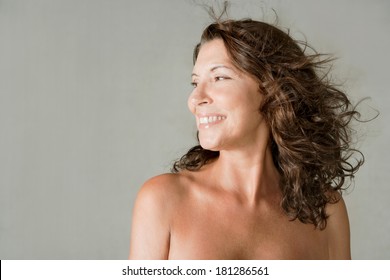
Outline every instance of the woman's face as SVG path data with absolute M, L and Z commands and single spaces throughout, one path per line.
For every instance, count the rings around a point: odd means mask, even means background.
M 257 145 L 260 140 L 266 133 L 268 140 L 268 129 L 259 110 L 262 100 L 262 96 L 259 91 L 258 83 L 253 77 L 240 71 L 233 65 L 222 40 L 215 39 L 202 45 L 193 69 L 192 82 L 194 88 L 188 100 L 188 105 L 191 112 L 195 115 L 199 136 L 201 146 L 205 149 L 217 151 L 233 149 L 238 149 L 244 147 L 248 148 L 252 145 Z

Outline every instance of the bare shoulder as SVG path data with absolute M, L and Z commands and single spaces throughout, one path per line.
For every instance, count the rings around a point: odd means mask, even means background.
M 152 200 L 152 202 L 166 202 L 168 198 L 172 200 L 179 196 L 183 193 L 183 181 L 184 179 L 182 174 L 178 174 L 166 173 L 167 174 L 162 174 L 151 178 L 146 181 L 142 186 L 137 196 L 137 202 L 141 202 L 148 201 Z
M 182 175 L 178 174 L 162 174 L 146 181 L 141 188 L 138 193 L 133 210 L 130 245 L 130 259 L 168 259 L 172 219 L 174 214 L 177 209 L 177 204 L 180 200 L 180 196 L 182 196 Z
M 143 184 L 138 193 L 134 208 L 134 212 L 140 212 L 144 215 L 146 214 L 152 217 L 157 217 L 161 220 L 165 220 L 169 223 L 170 214 L 176 210 L 175 208 L 183 195 L 183 179 L 181 174 L 162 174 L 149 179 Z
M 329 255 L 330 259 L 351 259 L 350 244 L 350 231 L 349 222 L 346 205 L 342 197 L 339 195 L 339 200 L 335 203 L 331 203 L 327 205 L 327 213 L 329 217 L 328 219 L 327 226 L 329 246 Z

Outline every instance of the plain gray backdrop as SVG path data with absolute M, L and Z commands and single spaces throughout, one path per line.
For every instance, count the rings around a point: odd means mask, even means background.
M 195 144 L 196 129 L 193 118 L 187 109 L 186 101 L 191 89 L 192 51 L 202 31 L 211 21 L 206 11 L 191 0 L 0 0 L 0 259 L 126 259 L 128 255 L 132 208 L 136 194 L 143 182 L 152 176 L 169 171 L 173 161 Z M 380 116 L 370 123 L 356 125 L 358 145 L 366 157 L 366 163 L 358 173 L 354 185 L 345 197 L 349 212 L 352 236 L 352 256 L 356 259 L 390 259 L 389 182 L 389 131 L 386 127 L 390 120 L 389 99 L 390 2 L 385 0 L 357 1 L 313 1 L 309 0 L 249 1 L 231 1 L 230 17 L 237 18 L 249 17 L 274 23 L 276 10 L 279 18 L 278 25 L 283 29 L 289 28 L 292 36 L 298 39 L 305 39 L 320 52 L 330 53 L 339 59 L 333 63 L 332 75 L 355 102 L 368 95 L 372 99 L 359 106 L 365 118 L 374 117 L 375 109 L 380 111 Z

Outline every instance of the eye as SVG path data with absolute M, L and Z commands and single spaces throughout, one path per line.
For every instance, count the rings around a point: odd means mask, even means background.
M 215 81 L 221 81 L 229 79 L 229 77 L 223 76 L 217 76 L 213 79 L 215 79 Z
M 195 82 L 191 82 L 191 86 L 194 88 L 198 87 L 197 86 L 197 83 Z

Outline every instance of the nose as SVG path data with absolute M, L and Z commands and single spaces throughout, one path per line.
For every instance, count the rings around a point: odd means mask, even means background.
M 194 108 L 194 107 L 212 103 L 212 99 L 207 89 L 207 85 L 202 83 L 199 83 L 193 90 L 190 96 L 189 97 L 189 106 Z

